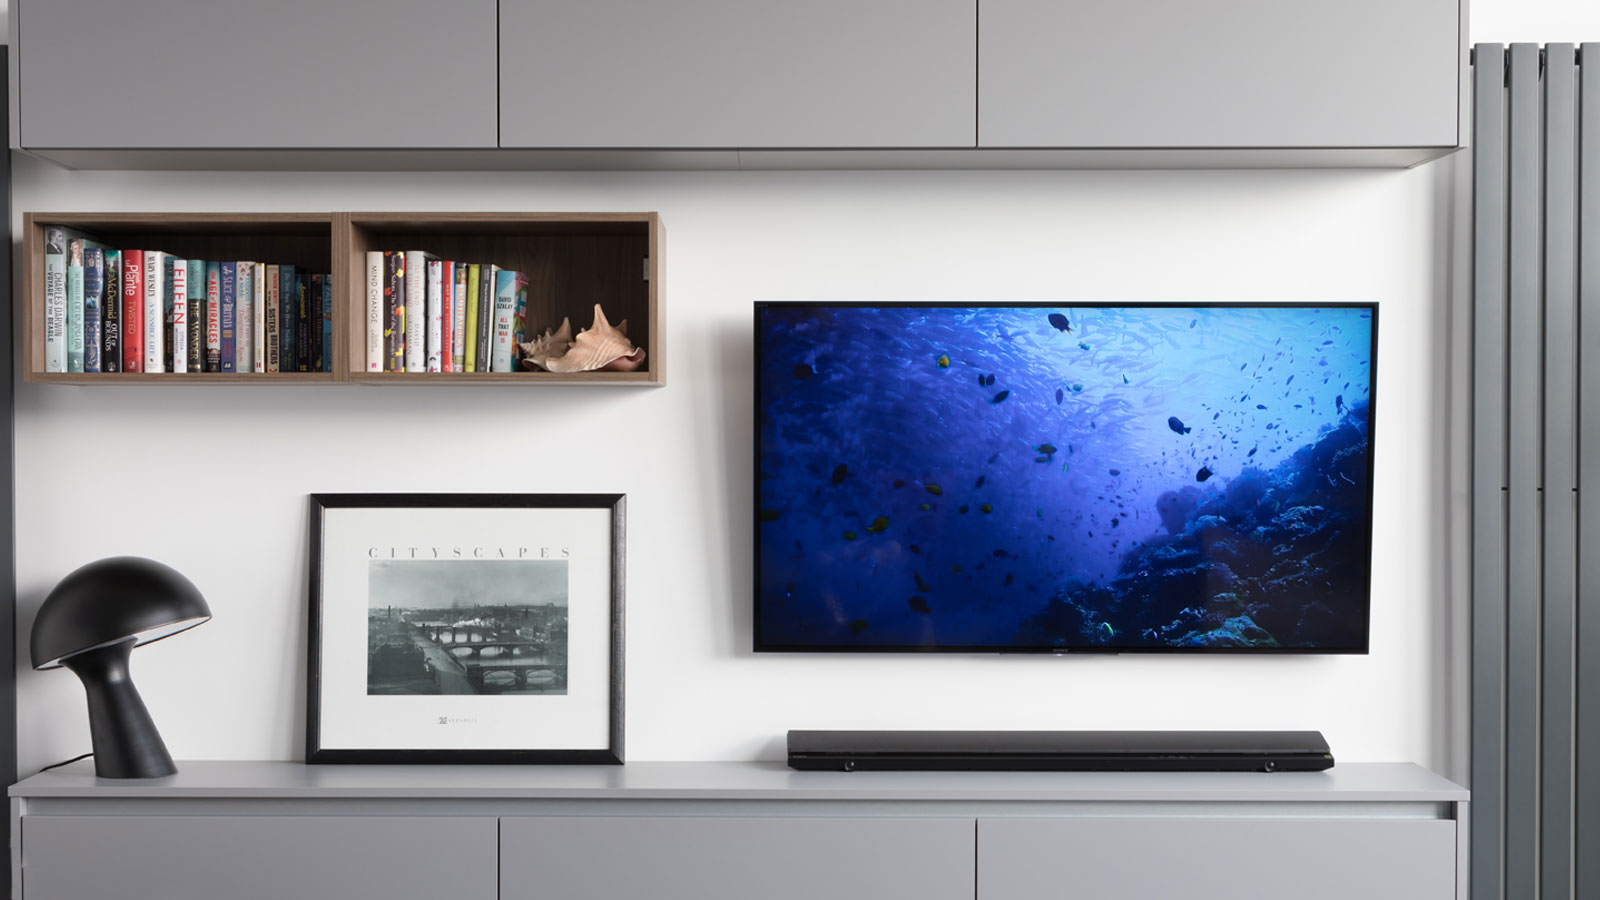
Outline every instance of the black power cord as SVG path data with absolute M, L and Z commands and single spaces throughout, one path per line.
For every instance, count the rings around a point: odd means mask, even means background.
M 43 767 L 38 771 L 41 773 L 73 763 L 94 756 L 93 752 L 88 752 L 72 758 Z

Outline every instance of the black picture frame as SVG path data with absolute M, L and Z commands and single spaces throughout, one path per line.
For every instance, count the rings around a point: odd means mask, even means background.
M 576 494 L 322 493 L 309 496 L 310 539 L 308 647 L 306 688 L 307 706 L 305 761 L 309 764 L 338 763 L 361 764 L 623 764 L 624 755 L 625 494 Z M 391 747 L 333 748 L 323 746 L 323 620 L 329 600 L 323 588 L 327 558 L 324 552 L 328 511 L 353 508 L 409 510 L 474 509 L 605 510 L 609 511 L 609 589 L 608 739 L 605 747 L 593 749 L 541 748 L 440 749 Z

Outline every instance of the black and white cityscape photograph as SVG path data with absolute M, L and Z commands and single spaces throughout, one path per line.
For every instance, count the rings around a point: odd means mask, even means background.
M 369 560 L 367 695 L 567 694 L 568 658 L 568 562 L 564 560 Z

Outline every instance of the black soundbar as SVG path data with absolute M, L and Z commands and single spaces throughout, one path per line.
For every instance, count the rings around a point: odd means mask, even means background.
M 1320 771 L 1333 767 L 1334 760 L 1326 740 L 1319 731 L 836 731 L 792 730 L 788 732 L 788 766 L 798 770 L 866 771 L 873 770 L 1021 771 Z

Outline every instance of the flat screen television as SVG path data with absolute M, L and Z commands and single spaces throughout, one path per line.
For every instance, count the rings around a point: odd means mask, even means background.
M 1365 653 L 1368 645 L 1371 576 L 1372 436 L 1378 309 L 1373 303 L 908 303 L 768 302 L 755 309 L 755 648 L 759 651 L 1152 652 Z

